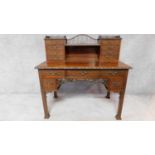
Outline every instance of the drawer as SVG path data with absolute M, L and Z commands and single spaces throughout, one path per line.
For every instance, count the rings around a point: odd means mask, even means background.
M 46 54 L 48 63 L 50 61 L 58 62 L 56 61 L 64 61 L 65 59 L 65 50 L 64 46 L 60 45 L 49 45 L 47 46 L 46 47 Z
M 43 79 L 43 90 L 47 92 L 49 92 L 57 90 L 58 85 L 57 80 L 53 79 Z
M 65 51 L 64 46 L 53 45 L 52 47 L 51 45 L 46 47 L 47 56 L 50 55 L 63 55 L 64 56 L 65 55 Z
M 47 39 L 45 41 L 46 46 L 47 45 L 64 45 L 65 44 L 65 40 L 61 39 L 63 40 L 58 39 L 60 40 Z
M 90 70 L 75 70 L 77 71 L 73 70 L 69 70 L 71 71 L 67 71 L 66 74 L 66 78 L 67 78 L 71 79 L 69 78 L 73 79 L 71 78 L 76 79 L 98 79 L 100 76 L 100 71 Z
M 124 76 L 126 73 L 124 71 L 118 70 L 101 70 L 100 72 L 100 76 L 103 77 L 115 77 L 118 76 L 116 77 Z
M 120 46 L 101 46 L 101 51 L 113 51 L 113 52 L 117 51 L 117 53 L 120 49 Z
M 100 43 L 102 45 L 115 46 L 119 46 L 121 42 L 121 40 L 101 40 Z
M 120 92 L 123 88 L 123 78 L 119 77 L 112 77 L 114 78 L 110 78 L 109 87 L 110 90 L 116 92 Z
M 48 45 L 46 46 L 47 50 L 56 51 L 54 50 L 59 51 L 64 51 L 64 46 L 58 45 Z
M 100 55 L 100 62 L 103 63 L 117 63 L 118 61 L 118 57 L 120 56 L 116 55 Z
M 47 77 L 47 79 L 50 78 L 64 78 L 65 76 L 65 71 L 63 70 L 41 70 L 40 73 L 41 77 L 46 79 Z
M 50 60 L 53 61 L 64 61 L 65 60 L 65 56 L 59 55 L 48 55 L 47 60 L 50 61 Z
M 48 52 L 47 55 L 50 56 L 64 56 L 64 51 L 60 50 L 56 50 L 54 51 Z

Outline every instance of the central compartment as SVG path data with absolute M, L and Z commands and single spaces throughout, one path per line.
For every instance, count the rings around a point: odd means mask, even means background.
M 89 45 L 74 45 L 72 46 L 66 46 L 65 49 L 66 47 L 65 53 L 66 51 L 66 62 L 69 63 L 91 63 L 95 64 L 98 63 L 99 59 L 100 51 L 100 46 L 96 45 L 91 46 Z

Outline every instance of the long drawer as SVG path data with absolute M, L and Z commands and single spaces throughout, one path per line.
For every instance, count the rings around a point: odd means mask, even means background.
M 66 72 L 66 78 L 70 78 L 69 79 L 71 78 L 72 79 L 98 79 L 100 76 L 100 72 L 95 70 L 69 70 L 67 71 Z
M 44 78 L 65 78 L 65 71 L 63 70 L 41 70 L 40 73 L 41 77 Z
M 118 77 L 126 75 L 125 74 L 125 72 L 121 70 L 101 70 L 100 72 L 100 76 L 101 78 L 108 77 Z

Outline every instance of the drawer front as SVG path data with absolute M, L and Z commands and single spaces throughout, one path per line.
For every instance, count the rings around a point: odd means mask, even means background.
M 119 58 L 120 48 L 119 46 L 101 46 L 100 53 L 100 61 L 103 62 L 118 62 Z
M 124 76 L 126 73 L 124 71 L 118 70 L 101 70 L 100 73 L 100 77 L 102 78 L 106 77 L 104 78 L 109 77 L 113 77 L 118 76 L 116 77 Z
M 56 62 L 63 61 L 61 62 L 65 61 L 65 56 L 59 55 L 48 55 L 47 60 L 49 62 Z
M 65 51 L 64 46 L 54 45 L 53 46 L 51 45 L 49 46 L 47 46 L 46 49 L 47 61 L 53 60 L 54 61 L 63 61 L 65 58 Z
M 98 71 L 92 70 L 94 71 L 90 70 L 75 70 L 77 71 L 73 70 L 69 70 L 71 71 L 67 71 L 66 74 L 66 78 L 71 79 L 96 79 L 100 78 L 100 71 Z
M 116 92 L 120 92 L 123 88 L 123 78 L 119 77 L 112 77 L 114 78 L 110 78 L 109 87 L 110 90 Z
M 112 54 L 118 53 L 120 49 L 120 46 L 101 46 L 101 55 L 103 53 L 104 55 L 104 51 L 108 52 Z
M 64 45 L 65 44 L 65 40 L 61 39 L 57 40 L 51 39 L 46 39 L 45 42 L 46 45 Z
M 48 52 L 49 51 L 55 51 L 60 52 L 64 51 L 64 46 L 60 45 L 47 45 L 46 47 Z
M 58 84 L 57 85 L 57 80 L 53 79 L 43 79 L 43 90 L 47 92 L 51 92 L 52 91 L 57 90 Z
M 109 40 L 101 40 L 100 43 L 102 45 L 106 45 L 110 46 L 108 45 L 113 46 L 117 46 L 118 45 L 119 46 L 121 42 L 121 40 L 119 39 L 113 40 L 107 39 Z
M 64 78 L 65 76 L 65 71 L 63 70 L 44 70 L 40 71 L 40 73 L 41 77 L 46 79 L 51 78 Z

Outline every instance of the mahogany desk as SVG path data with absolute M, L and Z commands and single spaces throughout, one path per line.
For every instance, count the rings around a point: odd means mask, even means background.
M 54 92 L 54 97 L 57 98 L 57 92 L 64 80 L 99 80 L 97 79 L 106 81 L 102 84 L 104 84 L 107 90 L 107 98 L 110 98 L 110 91 L 111 91 L 115 92 L 120 94 L 119 99 L 118 108 L 116 116 L 115 116 L 117 120 L 121 120 L 122 109 L 123 107 L 123 103 L 125 92 L 128 74 L 128 71 L 131 67 L 121 62 L 115 63 L 106 63 L 101 65 L 97 64 L 84 64 L 78 63 L 80 64 L 74 63 L 69 63 L 61 64 L 57 63 L 50 65 L 49 65 L 45 62 L 36 67 L 38 69 L 40 82 L 41 91 L 45 118 L 49 118 L 50 116 L 48 109 L 46 95 L 46 93 L 53 92 Z
M 128 72 L 131 67 L 119 61 L 120 52 L 121 46 L 121 42 L 122 38 L 119 36 L 107 36 L 99 35 L 97 39 L 85 34 L 81 34 L 69 39 L 65 36 L 45 36 L 45 42 L 46 62 L 43 63 L 36 67 L 39 73 L 40 83 L 43 105 L 45 115 L 45 119 L 50 117 L 47 104 L 46 93 L 54 92 L 54 98 L 58 97 L 57 92 L 61 85 L 64 81 L 85 80 L 97 80 L 102 81 L 108 91 L 107 92 L 107 98 L 110 98 L 110 92 L 112 91 L 120 94 L 117 114 L 116 115 L 116 120 L 121 120 L 121 116 L 127 80 Z

